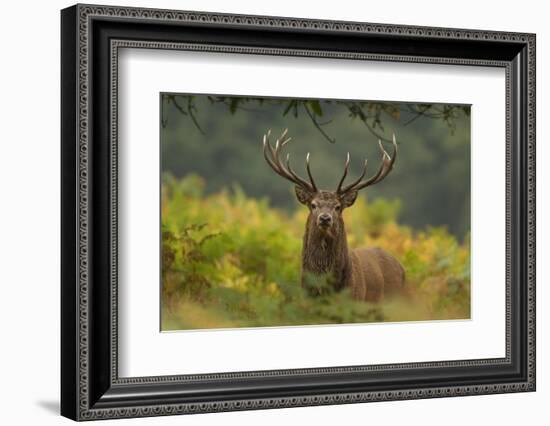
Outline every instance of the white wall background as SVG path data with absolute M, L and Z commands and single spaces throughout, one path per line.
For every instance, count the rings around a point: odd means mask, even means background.
M 59 182 L 59 62 L 59 10 L 73 3 L 65 1 L 53 0 L 46 2 L 31 1 L 11 2 L 2 6 L 0 85 L 0 279 L 0 394 L 2 423 L 7 425 L 24 424 L 69 424 L 68 420 L 58 416 L 59 392 Z M 419 25 L 533 32 L 537 33 L 538 185 L 538 288 L 537 292 L 538 310 L 538 389 L 536 393 L 348 405 L 146 419 L 118 420 L 119 424 L 187 424 L 191 425 L 236 424 L 242 425 L 314 423 L 318 425 L 354 422 L 377 424 L 438 425 L 466 425 L 487 421 L 501 425 L 516 425 L 530 420 L 535 424 L 544 424 L 548 419 L 547 405 L 550 400 L 550 317 L 545 309 L 550 305 L 547 283 L 550 277 L 550 245 L 549 223 L 544 220 L 550 216 L 550 169 L 545 167 L 544 160 L 550 156 L 550 149 L 545 142 L 549 138 L 550 127 L 545 119 L 550 113 L 548 82 L 550 71 L 550 30 L 543 1 L 486 1 L 457 0 L 452 2 L 395 0 L 384 2 L 341 0 L 334 2 L 281 0 L 266 2 L 248 0 L 159 0 L 125 0 L 115 1 L 103 0 L 104 4 L 242 13 Z

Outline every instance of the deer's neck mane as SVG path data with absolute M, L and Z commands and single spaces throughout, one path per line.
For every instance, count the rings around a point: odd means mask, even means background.
M 335 289 L 340 289 L 346 285 L 345 281 L 350 267 L 350 261 L 348 252 L 347 239 L 343 220 L 339 218 L 339 225 L 336 234 L 329 235 L 323 232 L 315 225 L 314 220 L 310 214 L 307 221 L 303 242 L 302 263 L 303 272 L 315 275 L 333 274 Z

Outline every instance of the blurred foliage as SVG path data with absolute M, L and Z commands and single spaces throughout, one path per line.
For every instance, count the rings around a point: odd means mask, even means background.
M 291 154 L 296 171 L 302 172 L 306 153 L 310 151 L 313 174 L 322 188 L 334 189 L 341 175 L 347 151 L 351 156 L 350 179 L 360 173 L 364 158 L 369 158 L 369 172 L 376 170 L 381 159 L 376 140 L 388 141 L 396 134 L 399 147 L 398 159 L 391 175 L 381 184 L 368 189 L 369 199 L 374 200 L 380 196 L 386 199 L 397 199 L 401 200 L 400 221 L 418 230 L 431 226 L 444 226 L 461 241 L 470 230 L 470 105 L 339 100 L 193 95 L 162 93 L 161 98 L 161 140 L 162 170 L 180 178 L 195 172 L 206 179 L 205 194 L 218 192 L 232 183 L 237 183 L 250 197 L 267 197 L 272 206 L 285 209 L 289 213 L 294 209 L 293 198 L 288 196 L 288 182 L 275 177 L 261 155 L 261 136 L 271 128 L 275 137 L 287 126 L 293 141 L 286 148 Z
M 296 204 L 292 211 L 271 207 L 267 198 L 257 199 L 247 196 L 239 186 L 213 193 L 205 193 L 205 180 L 194 174 L 181 179 L 165 173 L 162 188 L 162 326 L 163 330 L 373 322 L 388 321 L 462 319 L 470 318 L 470 251 L 468 235 L 462 244 L 443 227 L 429 227 L 418 232 L 397 223 L 401 206 L 400 201 L 388 201 L 381 198 L 369 203 L 365 196 L 360 196 L 353 207 L 346 210 L 344 214 L 350 248 L 376 246 L 386 249 L 401 261 L 406 271 L 406 291 L 403 297 L 375 304 L 354 301 L 346 291 L 313 298 L 307 296 L 300 285 L 301 245 L 308 210 Z M 287 196 L 292 199 L 291 189 L 287 187 Z
M 302 114 L 306 114 L 322 136 L 331 143 L 335 143 L 337 139 L 327 134 L 323 127 L 329 124 L 331 120 L 322 122 L 327 105 L 338 105 L 345 109 L 351 119 L 359 119 L 374 136 L 386 142 L 392 141 L 385 137 L 383 124 L 384 118 L 391 118 L 399 122 L 402 112 L 411 117 L 403 124 L 408 125 L 420 118 L 442 119 L 453 134 L 461 118 L 470 116 L 470 106 L 459 104 L 402 103 L 344 100 L 329 100 L 289 98 L 266 98 L 239 96 L 219 96 L 205 95 L 206 99 L 212 104 L 220 104 L 226 106 L 229 113 L 233 115 L 240 110 L 250 112 L 267 105 L 279 107 L 283 117 L 289 114 L 296 118 Z M 178 111 L 189 118 L 197 129 L 204 134 L 196 115 L 198 111 L 196 101 L 197 96 L 165 93 L 162 98 L 163 107 L 172 105 Z M 168 125 L 168 119 L 164 113 L 162 119 L 163 129 Z M 163 108 L 163 113 L 167 109 Z

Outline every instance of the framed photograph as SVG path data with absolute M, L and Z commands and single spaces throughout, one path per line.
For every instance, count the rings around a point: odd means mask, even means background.
M 69 419 L 84 420 L 471 395 L 535 390 L 535 34 L 528 34 L 85 5 L 77 5 L 61 11 L 62 87 L 62 308 L 61 413 Z

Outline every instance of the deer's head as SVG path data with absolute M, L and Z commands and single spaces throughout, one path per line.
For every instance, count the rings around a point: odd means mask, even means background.
M 306 180 L 295 173 L 290 164 L 290 154 L 287 154 L 285 164 L 281 162 L 281 150 L 292 138 L 287 137 L 288 129 L 276 140 L 274 148 L 269 141 L 270 131 L 263 137 L 263 152 L 265 160 L 277 174 L 295 184 L 295 191 L 298 201 L 308 207 L 310 212 L 309 222 L 314 224 L 320 231 L 328 235 L 337 235 L 342 222 L 341 216 L 344 209 L 353 205 L 358 195 L 358 191 L 371 185 L 378 183 L 386 177 L 392 169 L 396 159 L 397 147 L 395 135 L 393 137 L 393 149 L 391 157 L 383 148 L 380 140 L 379 145 L 382 154 L 382 162 L 377 172 L 372 177 L 365 179 L 367 160 L 365 160 L 362 172 L 358 178 L 348 185 L 343 185 L 348 173 L 350 161 L 350 154 L 348 152 L 343 174 L 335 191 L 320 190 L 315 183 L 310 168 L 310 153 L 306 157 L 306 169 L 309 180 Z

